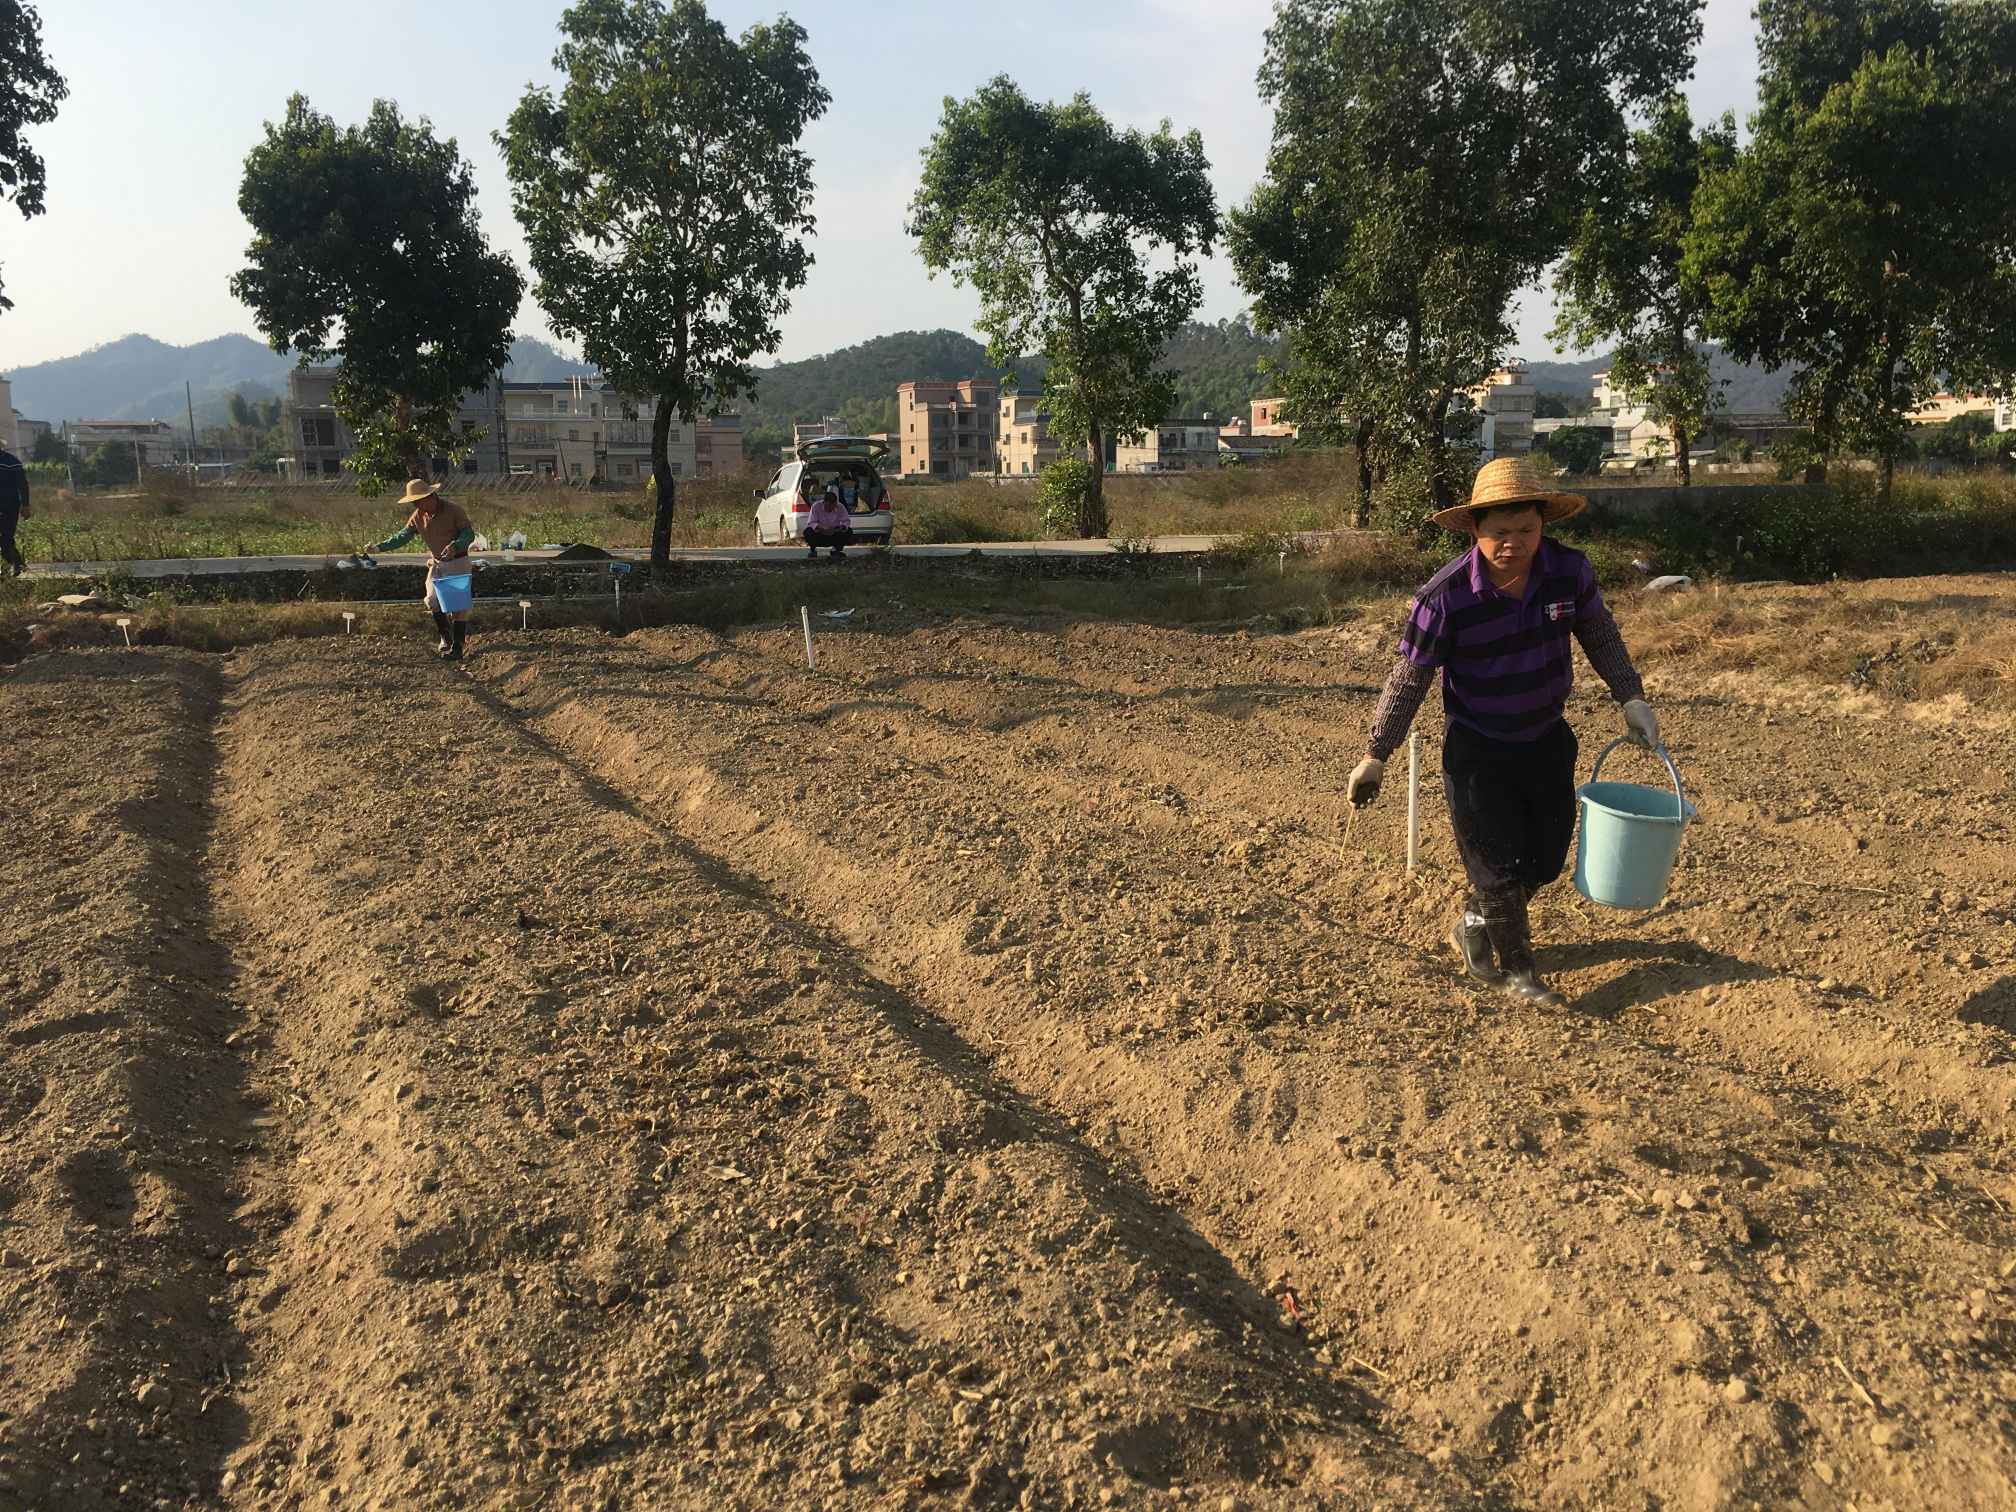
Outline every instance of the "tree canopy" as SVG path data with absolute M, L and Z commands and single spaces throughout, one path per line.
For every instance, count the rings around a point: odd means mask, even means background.
M 654 562 L 668 558 L 675 487 L 666 453 L 670 423 L 722 412 L 757 384 L 753 356 L 776 346 L 779 320 L 810 269 L 812 161 L 798 143 L 830 99 L 805 48 L 805 31 L 787 18 L 748 28 L 737 40 L 696 0 L 580 0 L 563 14 L 555 66 L 566 78 L 557 96 L 546 88 L 529 89 L 499 136 L 537 281 L 533 291 L 558 334 L 580 337 L 585 355 L 622 393 L 653 396 Z
M 1438 503 L 1451 497 L 1443 424 L 1455 394 L 1487 376 L 1509 346 L 1508 302 L 1565 248 L 1579 215 L 1584 187 L 1603 178 L 1622 151 L 1627 117 L 1669 91 L 1690 69 L 1700 0 L 1635 0 L 1603 7 L 1552 3 L 1507 7 L 1484 0 L 1283 0 L 1268 31 L 1259 87 L 1276 111 L 1266 178 L 1231 223 L 1233 259 L 1262 329 L 1292 333 L 1292 361 L 1282 387 L 1303 425 L 1344 431 L 1386 463 L 1418 452 Z M 1361 471 L 1361 515 L 1371 479 Z
M 490 250 L 476 217 L 474 175 L 452 139 L 438 141 L 426 119 L 408 123 L 391 101 L 377 101 L 362 126 L 339 127 L 296 93 L 279 125 L 268 123 L 263 141 L 247 156 L 238 205 L 255 231 L 246 267 L 231 278 L 231 292 L 251 308 L 257 326 L 276 352 L 297 352 L 304 363 L 341 362 L 333 404 L 358 441 L 349 464 L 366 492 L 420 473 L 427 455 L 464 456 L 481 434 L 461 431 L 455 418 L 461 397 L 486 386 L 507 361 L 523 280 L 508 257 Z
M 36 9 L 22 0 L 0 0 L 0 200 L 12 200 L 24 220 L 45 213 L 46 163 L 22 134 L 27 128 L 51 123 L 68 92 L 67 82 L 48 61 L 41 44 L 41 20 Z M 0 284 L 0 312 L 13 308 Z
M 2010 265 L 2016 222 L 2016 10 L 2001 0 L 1759 0 L 1760 100 L 1748 145 L 1727 168 L 1703 176 L 1687 243 L 1687 271 L 1708 290 L 1710 330 L 1740 359 L 1794 368 L 1789 408 L 1812 427 L 1821 456 L 1846 445 L 1877 455 L 1886 496 L 1911 409 L 1942 387 L 2000 387 L 2016 369 L 2016 280 Z
M 1116 130 L 1084 93 L 1063 104 L 1035 102 L 1003 75 L 964 101 L 947 97 L 908 220 L 928 269 L 972 285 L 981 297 L 980 325 L 997 365 L 1030 351 L 1048 359 L 1044 388 L 1053 431 L 1065 446 L 1082 446 L 1091 468 L 1076 526 L 1081 537 L 1107 531 L 1102 485 L 1106 438 L 1138 434 L 1169 416 L 1176 384 L 1160 366 L 1167 343 L 1202 301 L 1196 257 L 1209 251 L 1218 233 L 1217 208 L 1199 132 L 1177 136 L 1166 120 L 1155 133 Z
M 1705 288 L 1683 268 L 1695 192 L 1703 174 L 1725 167 L 1736 155 L 1735 122 L 1727 114 L 1697 135 L 1684 97 L 1675 92 L 1657 103 L 1646 127 L 1632 135 L 1627 162 L 1601 195 L 1585 208 L 1556 280 L 1557 318 L 1554 341 L 1585 349 L 1612 342 L 1611 386 L 1632 394 L 1654 420 L 1668 425 L 1683 485 L 1691 483 L 1690 443 L 1702 433 L 1720 394 L 1701 343 L 1707 314 Z

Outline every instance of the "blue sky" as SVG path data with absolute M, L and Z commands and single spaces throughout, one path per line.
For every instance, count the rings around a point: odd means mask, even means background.
M 29 223 L 0 206 L 0 262 L 15 311 L 0 317 L 0 371 L 66 356 L 137 330 L 179 344 L 253 327 L 225 286 L 250 236 L 235 203 L 243 156 L 296 88 L 339 121 L 361 119 L 374 97 L 388 97 L 456 139 L 476 169 L 479 205 L 493 244 L 524 260 L 499 156 L 490 139 L 528 83 L 548 81 L 561 3 L 363 0 L 306 9 L 258 0 L 219 0 L 195 9 L 130 0 L 39 0 L 46 50 L 72 86 L 61 117 L 33 137 L 49 168 L 48 214 Z M 1001 7 L 919 0 L 798 0 L 785 6 L 801 23 L 835 102 L 807 139 L 818 168 L 816 267 L 784 323 L 778 357 L 794 360 L 899 329 L 970 328 L 976 307 L 970 291 L 927 279 L 901 226 L 919 158 L 947 94 L 962 95 L 1002 71 L 1039 97 L 1063 97 L 1083 87 L 1118 122 L 1201 129 L 1223 207 L 1243 201 L 1263 169 L 1271 118 L 1253 86 L 1273 0 L 1027 0 Z M 1694 96 L 1697 115 L 1754 103 L 1754 29 L 1746 0 L 1710 0 Z M 1518 312 L 1522 355 L 1548 356 L 1549 300 L 1535 291 Z M 1205 319 L 1232 315 L 1245 304 L 1227 266 L 1215 259 L 1206 269 Z M 733 30 L 777 14 L 778 1 L 717 0 L 712 9 Z M 528 297 L 518 329 L 546 337 L 542 314 Z

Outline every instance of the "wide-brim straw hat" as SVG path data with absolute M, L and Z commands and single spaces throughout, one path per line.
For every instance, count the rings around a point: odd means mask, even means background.
M 1551 482 L 1529 458 L 1499 458 L 1485 464 L 1476 475 L 1469 502 L 1433 513 L 1431 519 L 1448 530 L 1468 534 L 1473 510 L 1530 501 L 1540 507 L 1543 523 L 1550 524 L 1573 516 L 1587 507 L 1586 496 L 1554 489 Z
M 405 504 L 412 504 L 438 495 L 438 488 L 424 479 L 415 478 L 409 480 L 406 486 L 406 491 L 398 503 Z

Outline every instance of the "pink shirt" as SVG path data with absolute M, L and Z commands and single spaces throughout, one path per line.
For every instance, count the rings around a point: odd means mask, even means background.
M 814 500 L 808 522 L 810 529 L 831 529 L 848 528 L 851 524 L 851 516 L 846 507 L 835 500 L 823 495 Z

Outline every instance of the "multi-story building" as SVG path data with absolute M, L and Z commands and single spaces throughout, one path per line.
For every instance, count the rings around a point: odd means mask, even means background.
M 995 380 L 974 378 L 965 380 L 909 381 L 898 386 L 897 397 L 901 473 L 951 479 L 994 470 L 998 427 L 998 385 Z
M 742 418 L 737 413 L 712 417 L 702 417 L 694 425 L 695 476 L 703 478 L 739 473 L 744 465 Z
M 1286 403 L 1285 398 L 1275 397 L 1251 400 L 1249 408 L 1250 416 L 1244 434 L 1256 437 L 1276 436 L 1294 439 L 1298 434 L 1298 427 L 1284 419 L 1282 413 Z
M 355 438 L 333 408 L 333 389 L 338 373 L 337 367 L 296 368 L 289 374 L 287 395 L 282 412 L 284 433 L 289 439 L 288 470 L 297 479 L 341 477 L 343 462 L 355 448 Z M 462 398 L 456 420 L 463 433 L 482 432 L 459 468 L 464 475 L 492 475 L 507 472 L 501 383 L 495 382 Z M 438 479 L 454 470 L 446 455 L 429 459 L 431 474 Z
M 1907 414 L 1906 419 L 1915 424 L 1938 424 L 1973 413 L 1995 414 L 1998 402 L 1994 395 L 1986 394 L 1968 394 L 1958 395 L 1942 390 Z
M 53 428 L 49 422 L 27 418 L 14 411 L 17 446 L 13 448 L 24 459 L 30 457 L 39 445 L 41 438 L 50 434 Z
M 1529 378 L 1527 366 L 1515 357 L 1466 393 L 1475 409 L 1484 417 L 1478 441 L 1487 456 L 1516 456 L 1529 454 L 1533 446 L 1533 422 L 1537 392 Z
M 0 378 L 0 449 L 5 449 L 19 456 L 25 456 L 23 438 L 20 433 L 17 413 L 11 404 L 11 385 L 8 379 Z
M 797 447 L 808 441 L 831 435 L 842 435 L 847 433 L 846 425 L 839 417 L 830 416 L 809 421 L 794 421 L 790 455 L 795 456 Z
M 565 482 L 607 482 L 617 486 L 641 487 L 652 475 L 651 450 L 654 400 L 625 398 L 600 377 L 579 377 L 555 382 L 502 384 L 507 470 Z M 667 431 L 668 465 L 675 480 L 689 480 L 698 476 L 697 427 L 674 418 Z
M 1025 395 L 1011 388 L 1000 394 L 997 445 L 998 472 L 1006 476 L 1031 476 L 1041 473 L 1059 454 L 1059 445 L 1049 432 L 1047 412 L 1043 409 L 1040 395 Z
M 1120 438 L 1114 448 L 1113 465 L 1115 472 L 1161 473 L 1215 468 L 1220 465 L 1220 424 L 1208 416 L 1193 418 L 1169 418 L 1134 439 Z
M 1999 433 L 2016 430 L 2016 393 L 2009 393 L 1999 398 L 1995 406 L 1993 423 L 1995 431 Z
M 144 467 L 163 467 L 175 462 L 186 448 L 186 439 L 168 422 L 160 420 L 72 420 L 64 423 L 62 436 L 73 457 L 87 455 L 106 445 L 131 447 L 139 464 Z

